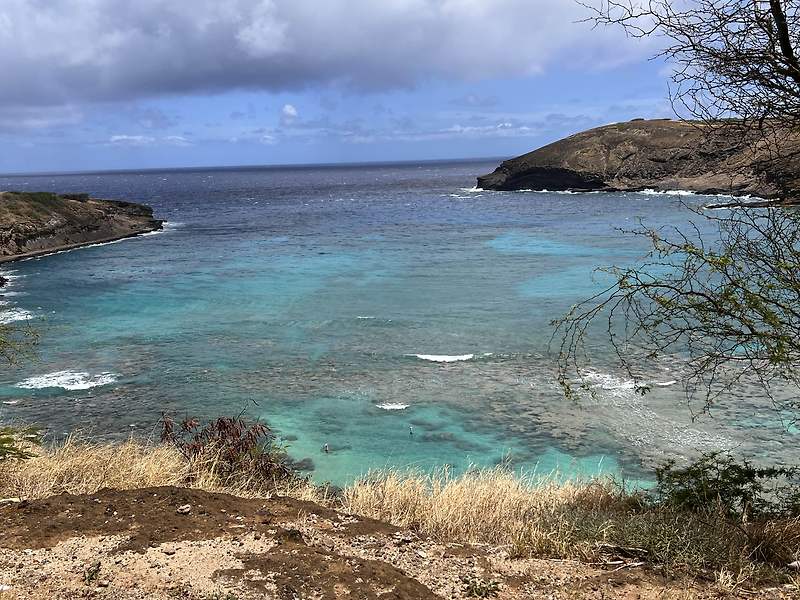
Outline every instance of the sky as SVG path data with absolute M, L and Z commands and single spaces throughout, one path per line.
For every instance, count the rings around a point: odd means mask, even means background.
M 617 28 L 594 28 L 584 21 L 590 11 L 574 0 L 97 0 L 1 0 L 0 13 L 0 173 L 241 165 L 354 162 L 515 156 L 585 128 L 618 121 L 671 116 L 665 64 L 650 58 L 657 51 L 652 41 L 630 40 Z

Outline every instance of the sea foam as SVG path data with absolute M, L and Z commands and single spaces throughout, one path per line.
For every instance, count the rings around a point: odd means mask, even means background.
M 474 354 L 454 355 L 438 355 L 416 354 L 409 355 L 415 357 L 421 360 L 444 363 L 464 361 L 470 360 L 474 358 Z
M 85 372 L 63 371 L 58 371 L 43 375 L 31 377 L 21 382 L 17 383 L 15 387 L 29 389 L 62 388 L 68 390 L 84 390 L 113 383 L 117 381 L 116 377 L 113 373 L 106 372 L 95 375 Z
M 7 324 L 18 321 L 33 319 L 33 314 L 26 310 L 15 308 L 11 308 L 0 311 L 0 324 Z
M 409 404 L 395 403 L 385 403 L 376 405 L 376 407 L 384 410 L 391 411 L 403 410 L 409 407 Z

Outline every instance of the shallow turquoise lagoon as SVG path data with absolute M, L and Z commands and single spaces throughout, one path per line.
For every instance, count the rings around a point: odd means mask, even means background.
M 315 480 L 342 484 L 377 468 L 453 468 L 505 464 L 520 471 L 571 477 L 610 472 L 637 480 L 654 461 L 711 449 L 729 448 L 749 456 L 785 460 L 798 451 L 781 419 L 751 419 L 767 410 L 756 390 L 745 390 L 710 416 L 693 421 L 680 388 L 680 361 L 668 356 L 652 374 L 653 392 L 641 398 L 614 365 L 605 340 L 597 337 L 591 381 L 597 396 L 578 405 L 564 399 L 555 381 L 555 364 L 549 348 L 553 320 L 609 281 L 596 267 L 636 262 L 646 249 L 618 229 L 635 227 L 638 217 L 651 224 L 681 224 L 690 218 L 674 196 L 637 194 L 491 193 L 473 189 L 474 176 L 492 169 L 492 164 L 463 162 L 367 166 L 190 170 L 0 178 L 0 189 L 53 190 L 148 202 L 168 224 L 163 233 L 17 263 L 3 269 L 14 278 L 1 299 L 0 320 L 21 322 L 24 316 L 43 336 L 37 359 L 0 372 L 0 420 L 42 423 L 55 437 L 77 428 L 102 437 L 156 436 L 159 414 L 213 416 L 246 410 L 266 420 Z

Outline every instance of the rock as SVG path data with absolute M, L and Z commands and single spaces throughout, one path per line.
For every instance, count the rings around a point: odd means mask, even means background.
M 187 504 L 185 505 L 179 506 L 175 511 L 179 514 L 188 514 L 190 513 L 192 508 L 191 505 Z
M 99 580 L 97 583 L 98 587 L 102 588 L 106 588 L 110 586 L 110 581 L 106 580 Z
M 795 570 L 800 570 L 800 560 L 787 564 L 789 565 L 786 566 L 790 569 Z
M 60 196 L 52 193 L 0 192 L 0 262 L 40 255 L 90 244 L 111 241 L 162 229 L 163 222 L 154 218 L 152 208 L 135 203 L 93 199 L 84 194 L 69 194 Z
M 679 190 L 701 193 L 723 193 L 737 196 L 750 195 L 774 199 L 779 193 L 774 181 L 791 179 L 791 189 L 800 189 L 800 180 L 794 174 L 798 169 L 785 169 L 784 173 L 755 171 L 753 154 L 736 146 L 741 134 L 730 130 L 715 131 L 712 135 L 703 124 L 666 120 L 635 120 L 600 127 L 573 135 L 521 156 L 503 162 L 493 173 L 478 177 L 478 187 L 490 190 L 604 191 Z

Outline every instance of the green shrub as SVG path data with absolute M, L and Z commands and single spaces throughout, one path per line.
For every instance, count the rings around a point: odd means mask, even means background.
M 800 467 L 756 467 L 746 460 L 738 462 L 728 455 L 718 452 L 704 455 L 686 467 L 677 468 L 674 461 L 669 461 L 655 470 L 657 482 L 655 492 L 659 502 L 676 509 L 696 512 L 721 511 L 732 517 L 756 518 L 761 517 L 793 517 L 800 514 Z
M 0 427 L 0 461 L 5 460 L 21 460 L 30 458 L 34 456 L 29 449 L 32 444 L 38 442 L 40 437 L 38 430 L 34 428 L 16 429 L 8 426 Z

